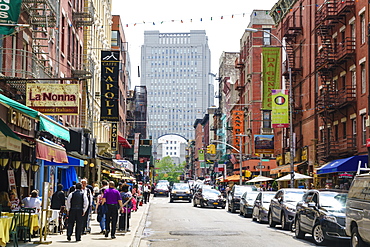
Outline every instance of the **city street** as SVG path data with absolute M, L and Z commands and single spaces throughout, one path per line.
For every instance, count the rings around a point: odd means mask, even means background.
M 236 213 L 234 214 L 230 213 L 225 209 L 221 209 L 193 207 L 192 203 L 177 201 L 173 203 L 169 203 L 169 198 L 163 197 L 153 197 L 149 205 L 149 210 L 140 244 L 141 247 L 146 246 L 158 247 L 169 246 L 190 246 L 220 246 L 224 247 L 229 246 L 249 246 L 253 247 L 276 246 L 315 246 L 310 235 L 307 234 L 304 240 L 299 240 L 295 238 L 293 232 L 281 230 L 280 225 L 275 228 L 271 228 L 266 224 L 260 224 L 251 220 L 251 218 L 245 218 Z M 349 242 L 331 242 L 329 246 L 341 246 L 345 247 L 349 246 Z

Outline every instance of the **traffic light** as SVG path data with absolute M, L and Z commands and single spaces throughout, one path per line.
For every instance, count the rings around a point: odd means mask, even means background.
M 211 145 L 208 145 L 206 150 L 206 154 L 207 153 L 211 154 Z
M 210 154 L 216 154 L 216 146 L 213 144 L 208 145 L 210 146 Z

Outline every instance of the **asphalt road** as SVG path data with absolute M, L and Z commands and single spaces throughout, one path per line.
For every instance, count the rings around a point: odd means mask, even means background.
M 266 224 L 261 224 L 253 221 L 249 218 L 245 218 L 236 213 L 230 213 L 225 209 L 221 209 L 193 207 L 192 203 L 177 201 L 173 203 L 169 203 L 169 198 L 163 197 L 154 197 L 150 203 L 149 210 L 140 244 L 140 246 L 162 247 L 173 246 L 179 247 L 212 246 L 230 247 L 241 246 L 261 247 L 280 246 L 288 247 L 307 246 L 315 246 L 311 236 L 307 234 L 304 240 L 295 239 L 293 232 L 282 230 L 279 225 L 275 228 L 271 228 Z M 335 241 L 326 246 L 332 246 L 349 247 L 349 241 Z

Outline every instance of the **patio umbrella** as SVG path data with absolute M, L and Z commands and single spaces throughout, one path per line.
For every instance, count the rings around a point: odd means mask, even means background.
M 250 182 L 254 183 L 258 182 L 262 182 L 266 181 L 273 180 L 273 178 L 267 177 L 260 175 L 248 181 L 248 183 Z
M 233 176 L 226 177 L 225 181 L 239 181 L 240 179 L 240 175 L 231 175 Z M 245 179 L 246 178 L 242 177 L 242 181 L 245 181 Z
M 310 179 L 313 177 L 309 176 L 302 174 L 298 173 L 294 173 L 294 180 L 299 180 Z M 291 174 L 287 174 L 289 175 L 286 175 L 280 178 L 276 179 L 276 181 L 290 181 L 291 179 Z

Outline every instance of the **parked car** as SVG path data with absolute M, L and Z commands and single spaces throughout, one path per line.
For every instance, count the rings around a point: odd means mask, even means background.
M 312 234 L 313 239 L 316 245 L 324 245 L 328 240 L 335 239 L 349 239 L 345 232 L 345 209 L 347 197 L 347 191 L 337 190 L 309 190 L 304 195 L 301 201 L 297 203 L 295 221 L 295 234 L 297 238 L 304 238 L 306 233 Z
M 186 183 L 174 183 L 172 187 L 172 189 L 170 193 L 170 202 L 172 202 L 175 200 L 186 200 L 190 202 L 191 202 L 192 198 L 192 193 L 190 192 L 190 188 L 188 184 Z
M 240 208 L 240 200 L 242 195 L 247 191 L 257 191 L 257 187 L 253 185 L 234 185 L 227 196 L 228 210 L 230 212 L 235 213 L 237 209 L 238 211 Z
M 351 237 L 351 246 L 360 247 L 370 245 L 370 173 L 367 174 L 357 175 L 354 179 L 350 188 L 348 194 L 346 205 L 346 222 L 345 226 L 346 234 Z
M 167 183 L 157 183 L 157 184 L 154 189 L 154 197 L 155 197 L 159 195 L 165 195 L 167 198 L 169 195 L 169 187 Z
M 242 196 L 240 202 L 240 215 L 242 215 L 245 217 L 252 217 L 252 215 L 254 204 L 255 201 L 257 196 L 260 193 L 257 191 L 246 191 Z
M 278 224 L 281 224 L 283 230 L 290 230 L 294 221 L 295 216 L 296 212 L 296 208 L 297 202 L 301 201 L 304 194 L 307 191 L 303 189 L 285 188 L 277 191 L 275 195 L 271 200 L 268 216 L 268 220 L 270 227 L 274 227 Z
M 222 195 L 220 191 L 206 187 L 200 189 L 194 194 L 193 201 L 193 206 L 196 207 L 200 204 L 200 207 L 213 207 L 215 208 L 220 207 L 224 209 L 226 206 L 226 200 Z
M 268 191 L 262 191 L 260 192 L 259 192 L 254 203 L 254 205 L 252 215 L 252 220 L 254 220 L 254 221 L 258 220 L 259 223 L 268 222 L 268 213 L 271 200 L 274 196 L 275 196 L 276 192 Z

